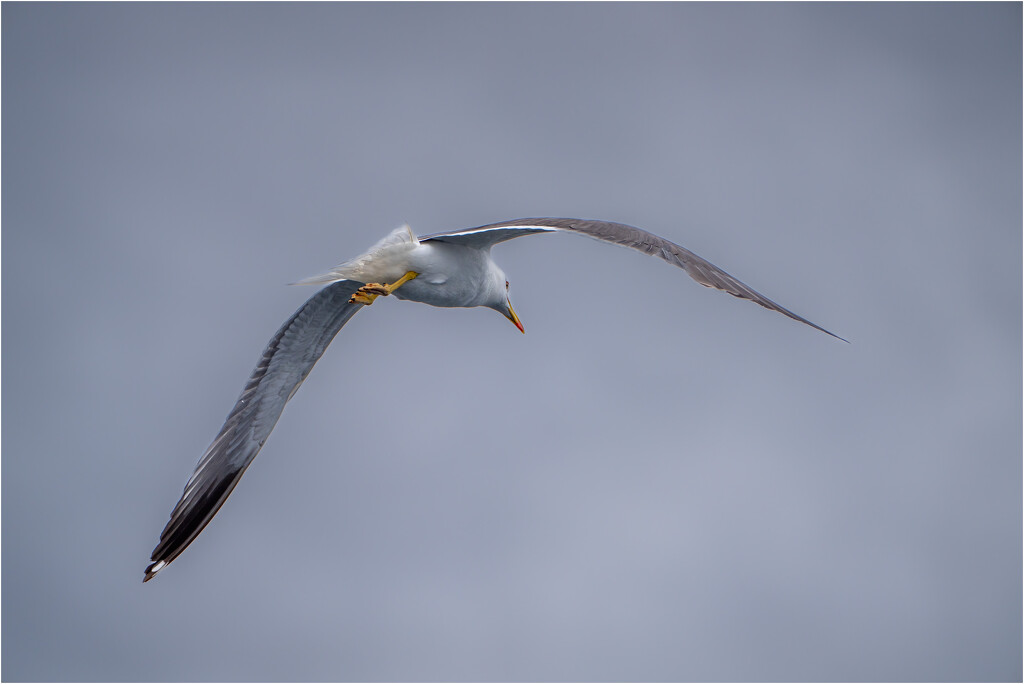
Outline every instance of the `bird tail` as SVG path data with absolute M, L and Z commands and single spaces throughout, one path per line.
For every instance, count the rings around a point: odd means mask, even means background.
M 420 242 L 407 223 L 392 232 L 360 256 L 334 267 L 328 272 L 310 277 L 291 284 L 296 285 L 321 285 L 343 280 L 350 280 L 365 282 L 387 280 L 392 272 L 409 270 L 402 265 L 409 254 Z

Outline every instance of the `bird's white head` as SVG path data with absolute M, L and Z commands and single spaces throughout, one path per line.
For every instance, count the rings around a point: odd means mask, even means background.
M 509 296 L 509 283 L 503 271 L 492 263 L 487 299 L 483 305 L 496 310 L 510 320 L 524 335 L 526 330 L 512 307 Z

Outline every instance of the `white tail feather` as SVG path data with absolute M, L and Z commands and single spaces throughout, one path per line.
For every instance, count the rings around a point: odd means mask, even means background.
M 352 280 L 362 282 L 392 281 L 407 271 L 408 254 L 420 243 L 410 227 L 407 223 L 389 234 L 360 256 L 345 262 L 325 273 L 307 278 L 292 284 L 297 285 L 315 285 L 326 284 L 342 280 Z

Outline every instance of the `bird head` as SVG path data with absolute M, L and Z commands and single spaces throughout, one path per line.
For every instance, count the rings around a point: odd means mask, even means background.
M 498 310 L 509 319 L 521 332 L 525 334 L 525 330 L 524 327 L 512 306 L 509 298 L 507 294 L 508 285 L 508 281 L 506 281 L 506 295 L 504 301 L 505 307 Z
M 521 332 L 525 334 L 525 329 L 519 318 L 513 308 L 510 301 L 508 292 L 509 288 L 509 283 L 505 277 L 504 273 L 495 267 L 492 273 L 490 292 L 486 306 L 499 312 L 511 321 Z

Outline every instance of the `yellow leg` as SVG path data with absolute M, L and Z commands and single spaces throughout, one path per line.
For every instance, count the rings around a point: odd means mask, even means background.
M 372 283 L 368 283 L 358 289 L 350 298 L 349 303 L 358 303 L 369 305 L 379 296 L 386 296 L 391 294 L 400 286 L 419 275 L 416 271 L 408 271 L 400 278 L 395 282 L 390 284 Z
M 389 291 L 388 294 L 389 294 L 402 285 L 407 282 L 417 277 L 419 274 L 418 272 L 408 271 L 398 280 L 396 282 L 386 286 Z

